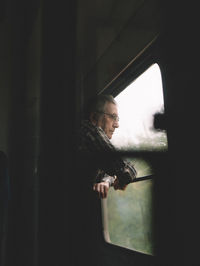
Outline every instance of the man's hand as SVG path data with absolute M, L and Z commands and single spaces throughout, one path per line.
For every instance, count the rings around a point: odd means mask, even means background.
M 121 185 L 120 186 L 119 181 L 117 177 L 114 182 L 113 186 L 115 190 L 125 190 L 127 186 L 127 184 L 123 185 Z
M 108 193 L 109 188 L 110 186 L 109 187 L 109 182 L 105 181 L 106 182 L 95 183 L 93 186 L 93 190 L 97 192 L 99 194 L 99 198 L 106 198 Z

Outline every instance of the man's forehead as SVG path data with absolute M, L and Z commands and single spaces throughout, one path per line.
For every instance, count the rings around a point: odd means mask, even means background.
M 118 113 L 118 109 L 116 104 L 110 102 L 106 102 L 105 107 L 105 111 L 112 113 Z

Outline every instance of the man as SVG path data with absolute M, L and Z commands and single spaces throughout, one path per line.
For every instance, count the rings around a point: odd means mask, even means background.
M 125 161 L 117 154 L 116 150 L 110 141 L 114 132 L 119 126 L 119 121 L 117 105 L 112 95 L 99 95 L 91 100 L 88 104 L 85 111 L 85 119 L 82 123 L 81 130 L 81 136 L 80 151 L 85 152 L 84 157 L 89 180 L 93 183 L 93 190 L 97 192 L 101 198 L 106 198 L 110 187 L 112 186 L 116 189 L 124 190 L 129 183 L 136 177 L 136 170 L 131 164 Z

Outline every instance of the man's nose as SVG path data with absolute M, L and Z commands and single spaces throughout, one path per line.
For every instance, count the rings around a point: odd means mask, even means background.
M 118 128 L 119 126 L 119 121 L 114 121 L 114 125 L 113 123 L 114 128 Z

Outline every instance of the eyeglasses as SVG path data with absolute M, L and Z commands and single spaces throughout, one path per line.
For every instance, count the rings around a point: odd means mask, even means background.
M 104 112 L 99 112 L 107 115 L 114 121 L 117 122 L 119 121 L 119 117 L 117 115 L 113 114 L 106 113 Z

